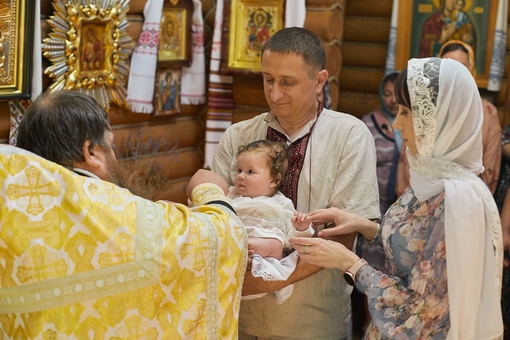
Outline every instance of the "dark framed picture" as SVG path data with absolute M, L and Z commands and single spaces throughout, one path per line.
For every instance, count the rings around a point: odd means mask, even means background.
M 228 59 L 228 67 L 232 69 L 248 70 L 254 72 L 260 71 L 261 67 L 260 59 L 262 46 L 275 32 L 283 28 L 284 22 L 284 0 L 267 0 L 262 3 L 256 0 L 232 0 L 231 5 L 230 28 L 230 41 Z
M 191 33 L 191 18 L 193 7 L 192 2 L 187 0 L 171 1 L 166 0 L 164 5 L 161 19 L 158 52 L 158 62 L 163 63 L 168 66 L 189 66 L 191 63 L 191 43 L 190 39 Z
M 154 116 L 171 115 L 180 114 L 180 87 L 181 71 L 178 69 L 172 69 L 166 68 L 164 69 L 159 69 L 156 74 L 155 95 Z
M 436 56 L 444 43 L 451 40 L 460 40 L 470 45 L 475 53 L 476 75 L 477 86 L 487 88 L 495 29 L 498 4 L 498 0 L 410 0 L 399 2 L 399 16 L 397 38 L 396 69 L 404 69 L 407 65 L 407 61 L 411 58 L 416 58 Z
M 0 100 L 27 99 L 31 97 L 32 50 L 34 36 L 34 25 L 35 5 L 35 1 L 19 0 L 5 0 L 0 2 Z

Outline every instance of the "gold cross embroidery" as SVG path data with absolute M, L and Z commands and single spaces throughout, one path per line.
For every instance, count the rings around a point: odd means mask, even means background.
M 194 338 L 207 338 L 200 335 L 205 335 L 205 329 L 204 325 L 205 315 L 205 307 L 206 303 L 205 299 L 200 299 L 196 305 L 197 311 L 197 315 L 195 319 L 185 320 L 183 324 L 183 330 L 186 335 L 189 335 L 192 331 L 196 334 Z
M 101 253 L 98 261 L 103 268 L 122 263 L 130 262 L 133 258 L 135 252 L 131 250 L 131 245 L 133 241 L 131 235 L 124 233 L 120 233 L 114 237 L 115 242 L 117 245 L 118 252 L 114 254 L 105 253 Z
M 112 337 L 111 340 L 134 340 L 141 339 L 156 340 L 158 335 L 156 329 L 152 328 L 145 332 L 141 333 L 140 327 L 141 323 L 141 317 L 139 316 L 133 315 L 128 318 L 124 322 L 127 328 L 128 336 L 126 337 Z
M 36 245 L 33 247 L 29 251 L 34 263 L 33 267 L 20 266 L 18 270 L 18 277 L 21 283 L 26 282 L 30 280 L 34 280 L 38 282 L 48 279 L 48 278 L 63 277 L 65 276 L 68 267 L 64 260 L 60 259 L 51 263 L 46 264 L 46 248 L 40 245 Z
M 114 187 L 116 186 L 111 185 L 111 187 L 105 187 L 104 184 L 101 188 L 96 185 L 97 184 L 91 183 L 89 187 L 89 190 L 91 194 L 97 197 L 98 196 L 104 195 L 108 196 L 108 203 L 115 206 L 120 206 L 125 203 L 122 197 L 118 192 L 118 189 Z
M 29 198 L 29 203 L 26 211 L 31 214 L 36 215 L 44 211 L 44 208 L 41 202 L 41 195 L 59 196 L 60 190 L 60 186 L 57 181 L 49 182 L 42 184 L 40 182 L 40 178 L 41 170 L 33 166 L 32 166 L 25 171 L 27 178 L 28 184 L 27 186 L 12 184 L 8 186 L 7 192 L 9 199 L 14 200 L 28 196 Z
M 203 252 L 208 249 L 208 240 L 201 240 L 201 236 L 197 234 L 197 230 L 192 228 L 190 234 L 190 242 L 186 243 L 183 243 L 180 252 L 181 257 L 184 258 L 191 254 L 194 254 L 194 264 L 193 268 L 199 271 L 204 268 L 206 264 L 205 259 Z
M 54 331 L 49 329 L 42 333 L 44 340 L 50 340 L 57 339 L 57 333 Z

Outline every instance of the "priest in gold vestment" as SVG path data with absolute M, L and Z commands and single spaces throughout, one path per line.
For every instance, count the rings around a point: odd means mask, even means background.
M 189 188 L 193 209 L 181 204 L 147 201 L 105 180 L 103 165 L 116 160 L 110 155 L 112 141 L 104 142 L 105 138 L 113 139 L 105 112 L 98 111 L 104 121 L 103 141 L 96 145 L 88 139 L 83 145 L 84 162 L 65 167 L 17 147 L 0 144 L 0 339 L 236 339 L 242 283 L 247 261 L 247 240 L 243 226 L 226 202 L 223 191 L 215 184 L 198 180 Z M 37 115 L 54 115 L 50 106 L 46 113 L 32 111 Z M 76 106 L 76 99 L 66 94 L 68 102 Z M 36 137 L 33 131 L 17 138 Z M 84 111 L 89 119 L 92 107 Z M 46 128 L 39 123 L 36 130 Z M 66 110 L 70 117 L 76 114 Z M 57 99 L 48 96 L 49 102 Z

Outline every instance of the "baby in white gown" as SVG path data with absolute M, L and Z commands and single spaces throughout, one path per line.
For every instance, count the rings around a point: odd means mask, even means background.
M 297 261 L 297 253 L 293 252 L 288 257 L 283 257 L 284 251 L 291 249 L 288 239 L 293 236 L 310 237 L 314 235 L 314 230 L 309 222 L 305 222 L 300 218 L 301 214 L 296 211 L 291 200 L 285 197 L 278 189 L 284 180 L 288 164 L 286 147 L 283 143 L 267 140 L 259 140 L 240 147 L 237 156 L 237 173 L 234 179 L 234 186 L 230 187 L 228 196 L 231 200 L 232 205 L 245 227 L 248 235 L 248 243 L 249 253 L 252 258 L 252 274 L 256 277 L 261 277 L 265 280 L 286 280 L 295 269 Z M 289 297 L 293 289 L 292 284 L 274 293 L 278 302 L 282 303 Z M 246 299 L 256 298 L 266 294 L 266 293 L 242 297 Z

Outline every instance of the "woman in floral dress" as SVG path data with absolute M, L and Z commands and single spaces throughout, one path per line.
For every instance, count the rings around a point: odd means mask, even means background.
M 333 221 L 336 226 L 319 232 L 318 239 L 292 238 L 291 242 L 303 260 L 318 265 L 343 270 L 345 279 L 367 295 L 372 321 L 365 335 L 365 339 L 497 339 L 503 332 L 500 303 L 502 256 L 501 227 L 497 208 L 488 188 L 477 175 L 483 171 L 481 141 L 482 105 L 476 84 L 468 70 L 461 64 L 450 59 L 426 58 L 409 60 L 408 66 L 396 80 L 395 90 L 400 107 L 394 126 L 401 132 L 411 169 L 411 185 L 384 216 L 380 226 L 362 217 L 333 208 L 315 211 L 305 216 L 316 224 Z M 383 247 L 387 259 L 384 271 L 378 271 L 342 245 L 322 238 L 360 231 L 365 238 Z

